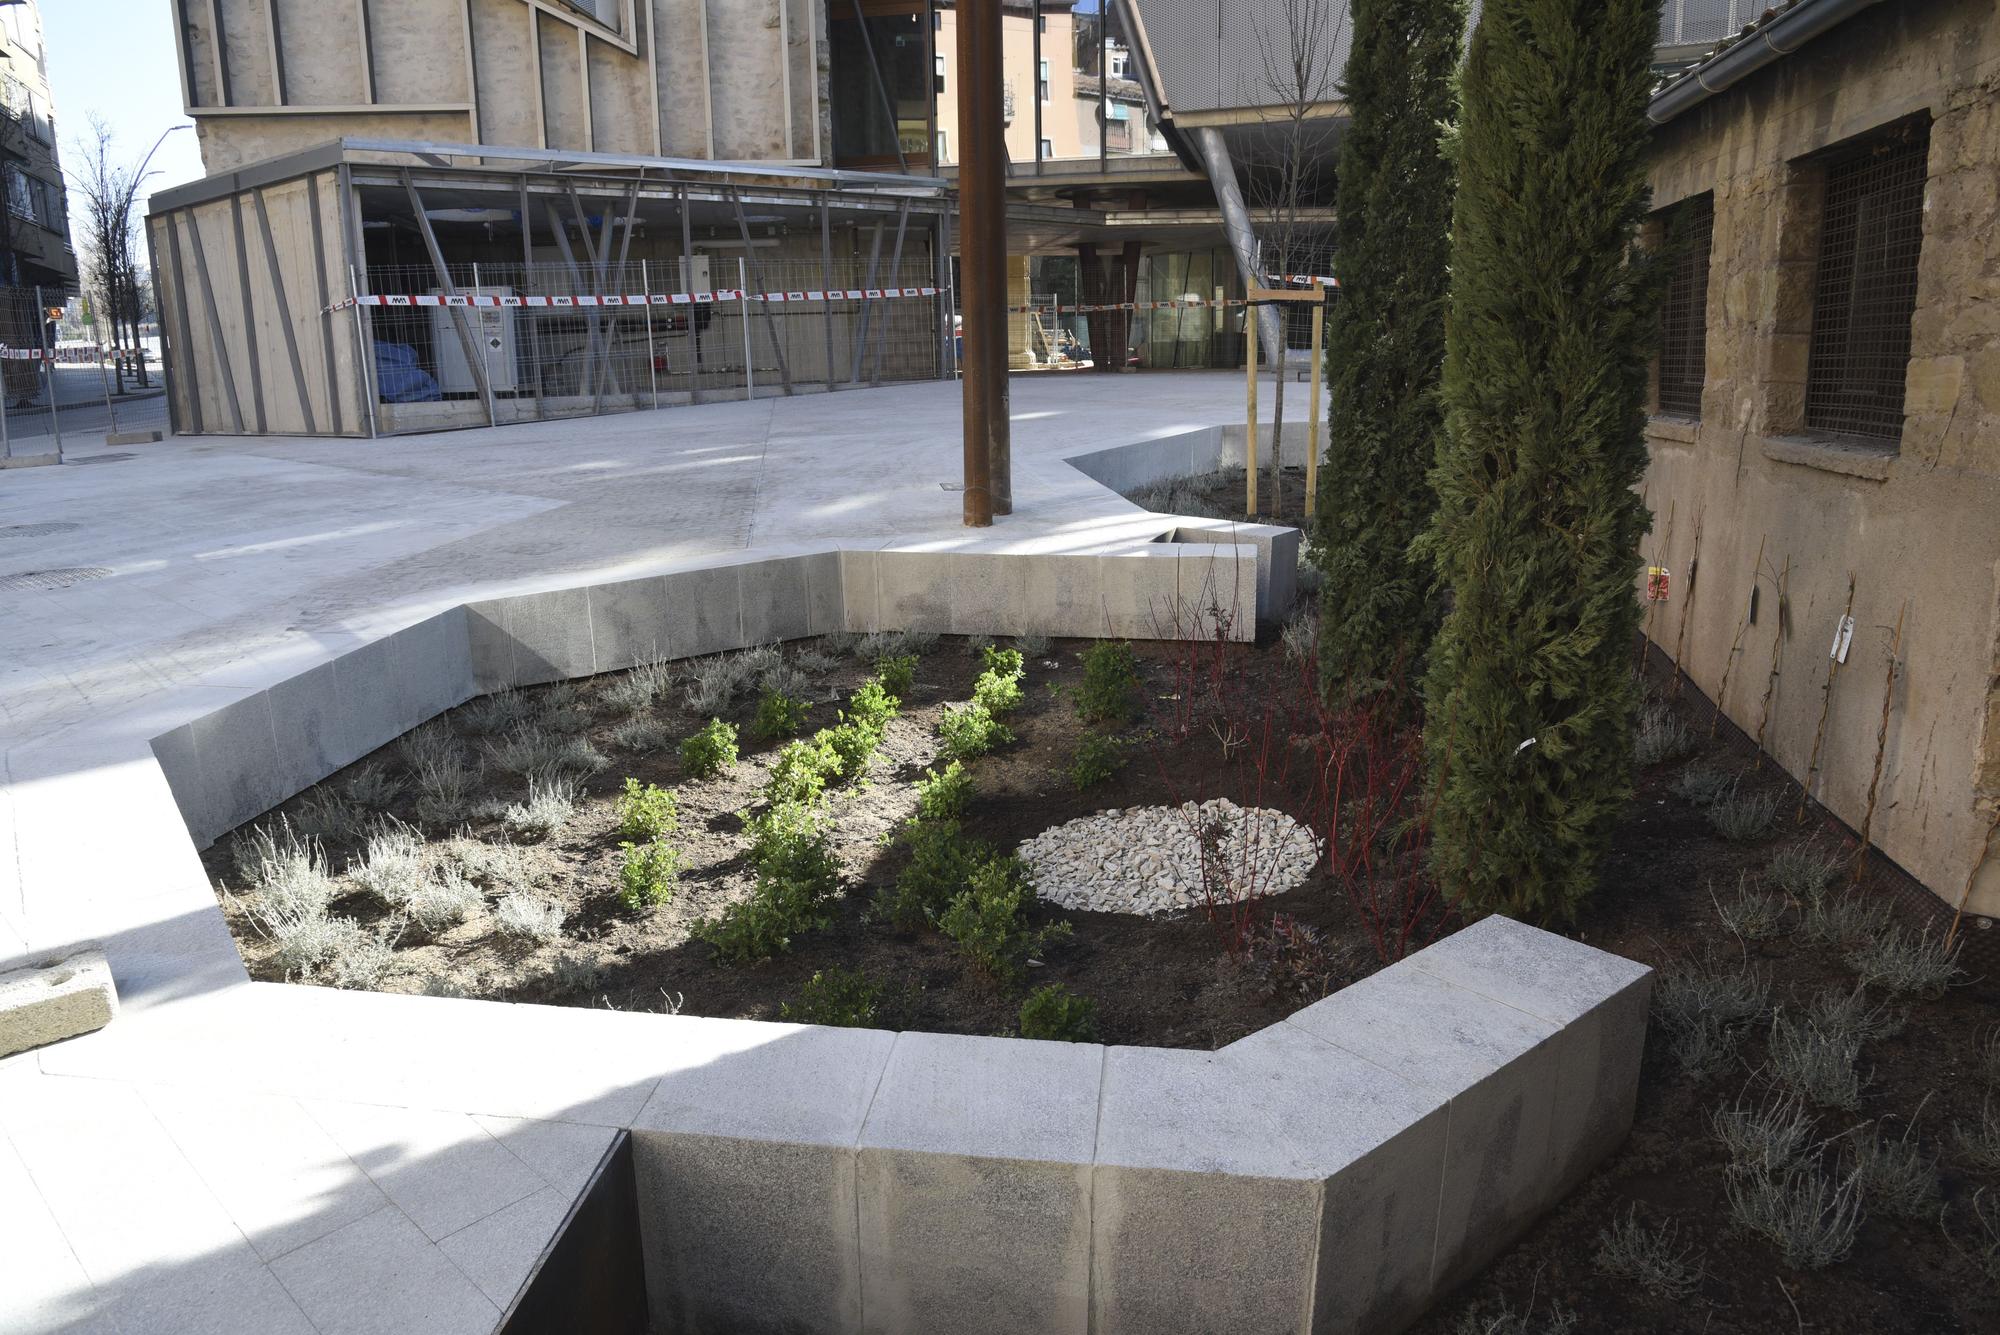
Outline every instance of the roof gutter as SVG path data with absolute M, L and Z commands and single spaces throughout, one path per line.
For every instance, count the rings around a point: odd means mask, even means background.
M 1864 10 L 1881 0 L 1795 0 L 1792 6 L 1712 58 L 1692 67 L 1650 99 L 1647 116 L 1655 124 L 1662 124 L 1701 103 Z

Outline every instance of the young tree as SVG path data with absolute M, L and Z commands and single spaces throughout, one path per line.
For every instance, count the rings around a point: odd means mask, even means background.
M 1310 212 L 1328 192 L 1332 122 L 1327 113 L 1339 85 L 1338 51 L 1348 15 L 1331 0 L 1280 0 L 1269 20 L 1253 22 L 1263 82 L 1272 113 L 1268 154 L 1253 161 L 1247 180 L 1248 201 L 1257 214 L 1256 229 L 1267 283 L 1279 274 L 1324 273 L 1326 233 Z M 1275 516 L 1283 515 L 1282 448 L 1290 307 L 1278 306 L 1275 319 L 1261 322 L 1275 391 L 1269 493 L 1262 507 Z M 1323 318 L 1323 311 L 1314 308 L 1309 318 Z
M 1327 446 L 1320 475 L 1315 553 L 1323 573 L 1320 662 L 1329 689 L 1364 694 L 1417 669 L 1440 616 L 1434 567 L 1410 548 L 1430 522 L 1437 502 L 1427 476 L 1437 451 L 1454 173 L 1443 137 L 1454 110 L 1454 80 L 1466 25 L 1466 0 L 1353 0 L 1353 48 L 1342 83 L 1351 122 L 1339 154 L 1335 270 L 1341 287 L 1329 319 L 1326 354 L 1331 392 Z
M 1645 151 L 1657 0 L 1486 0 L 1464 72 L 1444 379 L 1445 431 L 1433 480 L 1440 504 L 1426 540 L 1452 599 L 1426 673 L 1427 745 L 1438 795 L 1431 854 L 1443 885 L 1473 907 L 1546 917 L 1571 916 L 1595 885 L 1599 858 L 1631 787 L 1638 543 L 1651 520 L 1635 490 L 1645 465 L 1643 399 L 1657 302 L 1651 267 L 1634 253 L 1635 231 L 1648 202 Z
M 143 317 L 142 274 L 137 258 L 135 200 L 145 164 L 133 167 L 115 161 L 112 129 L 93 116 L 90 138 L 77 141 L 70 151 L 75 162 L 74 182 L 85 203 L 78 241 L 83 254 L 85 290 L 94 297 L 100 319 L 108 322 L 120 393 L 124 387 L 126 348 L 139 349 L 139 323 Z

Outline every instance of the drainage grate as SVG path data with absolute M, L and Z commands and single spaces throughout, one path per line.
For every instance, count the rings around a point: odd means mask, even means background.
M 0 591 L 30 590 L 49 591 L 62 589 L 79 583 L 104 578 L 113 572 L 107 567 L 74 567 L 22 572 L 0 576 Z
M 0 526 L 0 539 L 40 537 L 77 530 L 81 527 L 81 523 L 69 521 L 53 521 L 49 522 L 4 526 Z
M 78 465 L 98 464 L 129 459 L 135 457 L 133 453 L 108 453 L 69 459 L 65 462 Z

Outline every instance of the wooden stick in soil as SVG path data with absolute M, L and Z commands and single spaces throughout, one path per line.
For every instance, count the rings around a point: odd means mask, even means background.
M 1944 941 L 1946 950 L 1951 950 L 1960 927 L 1965 908 L 1975 884 L 1978 873 L 1987 860 L 1987 852 L 1996 834 L 2000 834 L 2000 804 L 1996 804 L 1994 815 L 1976 852 Z
M 1777 591 L 1773 622 L 1773 646 L 1768 678 L 1754 741 L 1753 770 L 1760 770 L 1764 753 L 1763 743 L 1780 675 L 1783 628 L 1790 561 L 1788 554 L 1776 582 Z
M 1673 658 L 1674 666 L 1669 691 L 1670 698 L 1678 698 L 1684 673 L 1684 645 L 1698 573 L 1698 564 L 1703 528 L 1703 510 L 1698 510 L 1695 522 L 1694 535 L 1686 585 L 1686 594 L 1683 601 Z
M 1828 673 L 1822 689 L 1822 707 L 1806 773 L 1802 781 L 1801 798 L 1795 819 L 1802 821 L 1804 818 L 1823 743 L 1830 707 L 1831 693 L 1842 663 L 1839 655 L 1830 652 Z M 1855 587 L 1855 576 L 1850 572 L 1846 603 L 1840 622 L 1836 622 L 1836 638 L 1852 611 Z
M 1879 786 L 1886 750 L 1886 739 L 1899 663 L 1901 638 L 1907 607 L 1907 598 L 1900 609 L 1893 633 L 1887 669 L 1884 698 L 1879 722 L 1876 749 L 1859 844 L 1852 869 L 1852 882 L 1859 885 L 1870 846 L 1873 818 L 1877 809 Z
M 1650 650 L 1655 640 L 1654 632 L 1658 615 L 1658 602 L 1648 609 L 1646 630 L 1642 638 L 1642 648 L 1640 662 L 1640 673 L 1643 678 L 1649 663 Z M 1674 518 L 1678 500 L 1670 500 L 1669 516 L 1657 564 L 1664 568 L 1667 553 L 1671 551 Z
M 1750 624 L 1750 619 L 1757 600 L 1757 582 L 1761 578 L 1762 558 L 1768 536 L 1767 533 L 1760 541 L 1760 546 L 1753 567 L 1752 591 L 1746 605 L 1744 615 L 1725 662 L 1723 674 L 1715 697 L 1709 737 L 1713 739 L 1716 734 L 1726 701 L 1727 688 Z

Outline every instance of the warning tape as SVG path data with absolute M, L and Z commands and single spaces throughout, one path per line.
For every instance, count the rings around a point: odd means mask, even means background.
M 784 291 L 759 293 L 727 288 L 697 293 L 607 294 L 594 295 L 504 296 L 481 294 L 368 294 L 342 299 L 325 308 L 325 313 L 361 306 L 376 307 L 434 307 L 564 309 L 581 309 L 697 305 L 742 301 L 773 303 L 935 297 L 941 290 L 935 286 L 914 287 Z
M 99 364 L 103 358 L 103 349 L 84 347 L 59 348 L 52 351 L 38 348 L 13 348 L 0 345 L 0 360 L 44 361 L 62 364 Z
M 695 293 L 504 296 L 485 294 L 366 294 L 337 300 L 321 312 L 330 313 L 355 307 L 584 309 L 700 305 L 722 302 L 755 302 L 770 303 L 874 300 L 936 297 L 942 289 L 932 286 L 755 292 L 727 288 Z M 1193 298 L 1161 301 L 1008 306 L 1009 314 L 1070 314 L 1240 307 L 1255 304 L 1244 298 Z M 1271 275 L 1267 281 L 1336 287 L 1334 278 L 1312 275 Z

